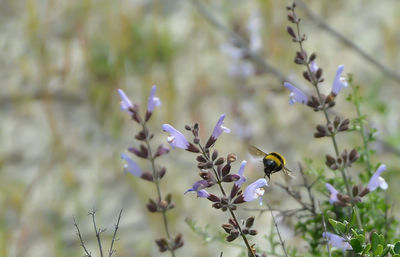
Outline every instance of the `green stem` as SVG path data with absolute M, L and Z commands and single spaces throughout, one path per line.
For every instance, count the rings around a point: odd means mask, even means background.
M 155 184 L 159 201 L 163 200 L 162 199 L 162 196 L 159 183 L 160 183 L 160 179 L 156 171 L 156 169 L 154 157 L 152 153 L 150 144 L 148 136 L 146 136 L 146 140 L 145 141 L 147 146 L 148 152 L 148 159 L 150 162 L 152 167 L 153 183 Z M 168 225 L 168 221 L 166 215 L 166 211 L 164 208 L 161 213 L 162 213 L 164 228 L 169 242 L 171 242 L 172 238 L 169 231 Z M 142 125 L 144 131 L 148 131 L 145 122 L 144 122 L 140 125 Z M 175 257 L 175 254 L 174 249 L 169 249 L 170 252 L 172 257 Z

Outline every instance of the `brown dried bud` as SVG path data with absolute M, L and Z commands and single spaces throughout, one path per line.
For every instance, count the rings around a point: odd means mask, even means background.
M 204 163 L 208 162 L 207 161 L 202 155 L 198 155 L 200 156 L 197 156 L 196 160 L 199 162 Z
M 258 231 L 257 233 L 257 230 L 249 230 L 249 235 L 253 236 L 257 235 Z
M 309 58 L 309 62 L 311 62 L 315 60 L 317 56 L 316 53 L 313 52 L 310 56 Z
M 368 194 L 369 192 L 370 194 L 370 190 L 368 188 L 364 188 L 359 195 L 361 197 L 362 197 Z
M 326 127 L 322 125 L 317 125 L 316 128 L 318 132 L 324 135 L 326 135 Z
M 334 124 L 334 127 L 335 129 L 338 128 L 339 125 L 341 120 L 339 116 L 335 116 L 333 124 Z
M 191 126 L 187 125 L 186 124 L 184 128 L 189 131 L 193 130 L 192 129 Z
M 136 139 L 140 141 L 142 141 L 146 139 L 146 133 L 143 131 L 139 131 L 141 132 L 138 132 L 135 136 Z
M 222 227 L 225 231 L 226 233 L 230 234 L 230 232 L 235 228 L 230 224 L 223 224 Z
M 292 38 L 296 38 L 296 35 L 292 27 L 291 26 L 287 26 L 286 29 L 288 33 Z
M 167 168 L 163 167 L 158 171 L 158 177 L 159 179 L 163 178 L 166 173 L 166 169 Z
M 200 173 L 199 171 L 199 176 L 205 180 L 209 181 L 207 180 L 211 179 L 212 175 L 211 176 L 210 172 L 206 171 L 201 171 Z
M 230 196 L 232 200 L 235 196 L 236 196 L 240 189 L 240 187 L 238 185 L 234 184 L 231 189 L 231 191 Z
M 145 158 L 146 160 L 147 156 L 148 155 L 145 155 L 140 151 L 136 148 L 135 147 L 131 147 L 127 149 L 129 150 L 128 151 L 132 153 L 141 158 Z
M 322 68 L 318 68 L 318 69 L 315 74 L 315 75 L 318 80 L 322 77 L 323 71 L 323 69 Z
M 358 194 L 360 190 L 359 186 L 355 185 L 354 185 L 352 189 L 352 193 L 353 197 L 356 197 Z
M 356 149 L 352 149 L 349 155 L 349 161 L 352 163 L 358 160 L 359 156 L 359 155 Z
M 183 246 L 184 244 L 184 242 L 182 238 L 182 234 L 180 233 L 175 237 L 174 242 L 174 244 L 172 248 L 174 249 L 174 250 L 179 248 Z
M 243 194 L 241 194 L 232 202 L 235 204 L 240 204 L 245 202 L 244 199 L 244 198 Z
M 326 162 L 330 165 L 336 162 L 334 157 L 330 155 L 326 155 Z
M 223 181 L 221 182 L 229 182 L 227 183 L 231 182 L 236 181 L 240 179 L 240 176 L 236 174 L 230 174 L 223 176 L 221 180 Z
M 327 126 L 328 131 L 332 133 L 331 134 L 334 132 L 334 128 L 332 124 L 333 123 L 329 123 Z
M 346 162 L 348 154 L 346 149 L 345 148 L 341 154 L 341 156 L 344 161 L 345 162 Z
M 143 172 L 141 176 L 142 179 L 152 182 L 154 180 L 152 174 L 149 172 Z
M 340 193 L 339 194 L 338 192 L 337 197 L 339 200 L 340 201 L 346 203 L 348 203 L 350 201 L 350 197 L 348 195 L 344 195 Z
M 247 235 L 249 233 L 247 228 L 243 228 L 242 230 L 243 234 Z
M 312 80 L 310 75 L 308 71 L 304 71 L 303 74 L 303 76 L 307 81 L 312 82 Z
M 221 203 L 217 202 L 213 204 L 212 207 L 217 209 L 221 209 L 222 207 Z
M 289 21 L 293 23 L 296 23 L 296 19 L 292 13 L 289 13 L 288 16 L 287 15 Z
M 213 202 L 220 202 L 220 198 L 217 196 L 213 194 L 211 194 L 206 198 L 209 200 Z
M 193 140 L 194 145 L 195 144 L 199 144 L 200 143 L 200 139 L 197 137 L 196 136 Z
M 218 156 L 218 151 L 216 150 L 214 150 L 212 156 L 212 160 L 215 161 L 215 160 Z
M 255 218 L 256 217 L 252 216 L 250 217 L 246 220 L 245 227 L 250 228 L 253 226 L 255 219 Z
M 164 238 L 159 239 L 155 240 L 156 243 L 158 247 L 160 252 L 164 252 L 168 250 L 168 243 L 166 239 Z
M 205 148 L 208 148 L 212 146 L 216 141 L 216 139 L 212 136 L 210 136 L 205 146 Z
M 223 157 L 218 158 L 215 162 L 215 164 L 216 166 L 221 165 L 225 162 L 225 158 Z
M 231 167 L 231 165 L 230 164 L 226 164 L 222 169 L 221 174 L 223 176 L 225 176 L 230 173 Z
M 235 240 L 238 236 L 239 235 L 230 234 L 230 235 L 226 237 L 226 240 L 229 242 L 231 242 Z
M 350 121 L 349 119 L 344 119 L 346 120 L 343 120 L 339 127 L 338 131 L 344 131 L 348 130 Z
M 237 158 L 236 154 L 233 153 L 229 153 L 227 156 L 227 161 L 228 163 L 232 163 L 236 161 L 237 159 Z
M 149 201 L 147 205 L 146 206 L 150 213 L 151 212 L 157 212 L 158 208 L 157 209 L 157 204 L 151 199 L 149 199 Z
M 167 209 L 168 205 L 168 202 L 165 200 L 161 200 L 159 203 L 159 207 L 164 210 Z
M 160 145 L 159 146 L 154 157 L 155 158 L 156 158 L 165 154 L 169 153 L 170 149 L 169 151 L 169 148 L 164 147 L 162 144 Z
M 190 143 L 189 144 L 189 145 L 187 149 L 186 150 L 190 152 L 199 153 L 200 151 L 196 146 Z

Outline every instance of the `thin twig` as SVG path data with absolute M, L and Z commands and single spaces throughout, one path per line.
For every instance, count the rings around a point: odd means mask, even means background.
M 307 210 L 313 214 L 314 214 L 312 207 L 308 204 L 303 202 L 300 197 L 300 193 L 299 192 L 295 192 L 291 191 L 289 187 L 283 185 L 278 183 L 275 184 L 277 185 L 286 191 L 288 195 L 289 195 L 300 204 L 303 208 Z
M 325 219 L 323 209 L 322 209 L 319 201 L 318 200 L 318 204 L 320 211 L 321 209 L 322 220 L 323 224 L 324 232 L 327 233 L 327 231 Z M 329 244 L 327 241 L 327 249 L 329 257 L 331 257 L 330 246 L 329 248 Z
M 279 239 L 281 245 L 286 257 L 288 257 L 288 256 L 285 246 L 283 239 L 282 239 L 278 225 L 273 214 L 273 212 L 268 202 L 266 201 L 264 201 L 269 209 L 277 232 Z
M 112 255 L 115 251 L 113 248 L 114 243 L 116 239 L 116 235 L 119 227 L 120 220 L 122 213 L 123 209 L 121 209 L 118 216 L 117 223 L 116 222 L 115 227 L 111 243 L 110 245 L 109 254 L 108 256 L 111 257 Z
M 309 185 L 307 179 L 305 175 L 302 167 L 300 163 L 299 165 L 299 170 L 302 177 L 303 178 L 304 186 L 307 190 L 310 202 L 311 202 L 311 209 L 314 216 L 316 216 L 315 200 L 313 195 L 311 191 L 312 187 L 313 186 L 315 182 L 319 180 L 319 178 L 318 178 L 313 182 L 310 184 Z
M 199 13 L 212 25 L 217 29 L 231 38 L 235 41 L 235 44 L 243 50 L 248 58 L 257 65 L 265 72 L 270 74 L 276 77 L 279 81 L 284 82 L 289 82 L 295 86 L 298 84 L 290 79 L 276 68 L 269 64 L 264 58 L 250 50 L 248 42 L 242 37 L 226 26 L 210 13 L 204 5 L 197 0 L 191 0 L 190 2 L 194 5 Z
M 395 81 L 399 83 L 400 81 L 400 74 L 397 72 L 388 68 L 377 60 L 376 56 L 373 57 L 363 50 L 349 39 L 340 33 L 335 29 L 331 26 L 322 18 L 313 12 L 306 4 L 303 0 L 296 0 L 295 2 L 303 9 L 310 19 L 317 23 L 317 25 L 326 31 L 331 35 L 336 38 L 344 44 L 352 49 L 362 57 L 380 70 L 390 78 Z
M 91 254 L 87 249 L 85 245 L 81 235 L 80 230 L 76 221 L 75 217 L 73 216 L 74 225 L 76 228 L 78 237 L 79 237 L 80 242 L 83 249 L 86 254 L 86 257 L 91 257 Z
M 100 254 L 101 257 L 103 257 L 103 253 L 101 241 L 100 234 L 105 230 L 98 229 L 96 225 L 95 216 L 96 211 L 94 208 L 92 211 L 87 214 L 92 216 L 92 218 L 93 224 L 96 236 L 98 243 L 99 250 Z

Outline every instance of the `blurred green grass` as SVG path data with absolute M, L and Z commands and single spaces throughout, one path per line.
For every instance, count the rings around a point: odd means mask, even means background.
M 268 151 L 272 150 L 284 153 L 293 168 L 305 157 L 314 158 L 321 167 L 325 159 L 319 153 L 332 150 L 329 141 L 312 139 L 313 127 L 323 118 L 300 106 L 288 106 L 287 101 L 288 94 L 276 78 L 268 74 L 254 76 L 245 81 L 230 78 L 227 71 L 231 60 L 220 51 L 220 46 L 229 40 L 207 23 L 190 4 L 184 1 L 41 1 L 28 0 L 24 1 L 3 1 L 1 10 L 0 45 L 2 52 L 0 75 L 2 85 L 0 95 L 0 210 L 0 256 L 61 256 L 82 255 L 72 222 L 72 215 L 76 217 L 90 248 L 95 252 L 94 237 L 87 211 L 96 206 L 100 226 L 109 228 L 104 238 L 108 240 L 119 209 L 124 208 L 116 256 L 159 256 L 153 240 L 160 237 L 160 216 L 146 214 L 145 201 L 155 193 L 148 185 L 123 174 L 119 154 L 132 144 L 134 126 L 120 110 L 116 90 L 122 87 L 134 102 L 145 104 L 150 87 L 158 84 L 157 94 L 164 104 L 156 112 L 150 124 L 158 142 L 166 142 L 166 137 L 159 126 L 163 123 L 170 123 L 181 129 L 187 123 L 200 122 L 202 136 L 206 139 L 221 112 L 227 114 L 226 124 L 234 132 L 223 136 L 217 145 L 221 153 L 236 152 L 240 159 L 248 159 L 245 144 L 251 142 Z M 369 124 L 380 131 L 375 162 L 382 161 L 389 166 L 388 181 L 398 178 L 398 155 L 381 142 L 386 142 L 396 149 L 400 149 L 398 86 L 303 16 L 303 30 L 308 34 L 307 49 L 317 51 L 319 65 L 323 67 L 327 82 L 324 91 L 328 92 L 337 64 L 345 64 L 345 72 L 351 72 L 369 101 L 361 107 L 369 116 Z M 311 8 L 366 50 L 394 69 L 399 66 L 399 1 L 344 1 L 307 1 Z M 210 208 L 208 203 L 182 194 L 197 178 L 193 157 L 178 150 L 160 160 L 170 170 L 162 184 L 163 191 L 173 193 L 177 208 L 169 214 L 176 231 L 185 234 L 186 246 L 177 254 L 193 256 L 216 255 L 223 250 L 227 255 L 238 253 L 220 244 L 199 244 L 199 237 L 183 221 L 188 215 L 202 225 L 225 222 L 224 216 Z M 301 81 L 301 71 L 292 62 L 296 47 L 286 34 L 286 13 L 284 8 L 288 1 L 207 1 L 207 5 L 226 25 L 240 24 L 244 26 L 255 9 L 260 13 L 262 24 L 263 57 L 294 80 Z M 346 91 L 338 100 L 337 112 L 355 118 L 355 111 L 345 100 Z M 267 193 L 274 205 L 284 207 L 291 203 L 279 201 L 284 192 L 272 187 Z M 339 139 L 342 146 L 362 143 L 357 135 Z M 289 242 L 301 245 L 288 224 L 284 229 Z M 259 176 L 258 165 L 251 165 L 246 172 L 251 179 Z M 399 189 L 393 186 L 389 191 L 391 201 L 398 200 Z M 262 225 L 269 224 L 268 216 L 263 216 Z M 251 128 L 249 135 L 239 131 L 244 128 Z

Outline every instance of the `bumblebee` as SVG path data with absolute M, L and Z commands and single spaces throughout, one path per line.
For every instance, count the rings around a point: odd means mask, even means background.
M 285 166 L 286 164 L 286 159 L 280 154 L 276 152 L 266 153 L 258 148 L 254 146 L 249 146 L 249 151 L 252 156 L 256 158 L 264 158 L 262 159 L 264 166 L 264 170 L 265 176 L 263 177 L 267 176 L 269 180 L 271 174 L 282 170 L 284 174 L 293 178 L 292 172 Z

